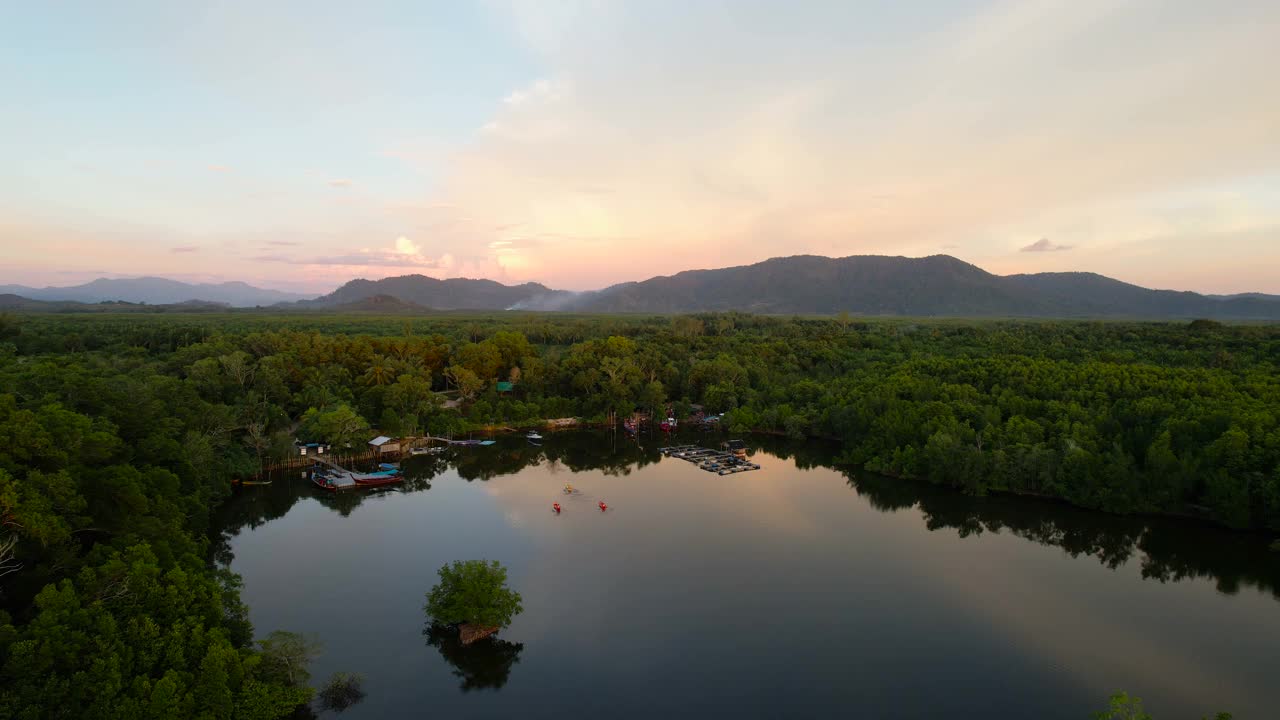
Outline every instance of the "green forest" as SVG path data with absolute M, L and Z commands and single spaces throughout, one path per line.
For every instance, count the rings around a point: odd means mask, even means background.
M 442 435 L 541 425 L 548 419 L 575 417 L 592 424 L 642 411 L 656 417 L 720 414 L 723 431 L 827 438 L 839 442 L 841 462 L 892 477 L 918 478 L 969 494 L 1014 493 L 1047 497 L 1106 512 L 1187 515 L 1246 530 L 1280 532 L 1280 327 L 1187 322 L 989 321 L 768 317 L 731 313 L 672 316 L 586 316 L 521 313 L 400 317 L 237 312 L 192 314 L 34 313 L 0 317 L 0 718 L 267 718 L 287 716 L 314 694 L 268 634 L 289 628 L 251 628 L 235 576 L 212 562 L 211 514 L 232 491 L 232 482 L 295 454 L 295 439 L 359 447 L 373 435 Z

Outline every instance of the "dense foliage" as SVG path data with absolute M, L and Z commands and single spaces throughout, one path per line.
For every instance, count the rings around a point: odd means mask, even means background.
M 688 413 L 694 405 L 725 415 L 731 429 L 825 436 L 843 441 L 847 460 L 887 474 L 920 477 L 976 493 L 1005 491 L 1052 496 L 1111 512 L 1197 513 L 1236 527 L 1280 527 L 1280 327 L 1193 323 L 981 322 L 774 318 L 733 314 L 665 317 L 508 315 L 498 316 L 441 315 L 425 319 L 244 314 L 197 316 L 25 316 L 5 366 L 28 411 L 39 412 L 44 397 L 99 421 L 104 415 L 157 453 L 161 435 L 175 442 L 170 463 L 188 462 L 197 472 L 250 471 L 261 459 L 286 455 L 294 437 L 354 444 L 374 430 L 393 435 L 460 432 L 492 424 L 512 426 L 571 415 L 598 420 L 635 411 Z M 174 414 L 104 409 L 106 391 L 126 394 L 124 409 L 159 391 L 174 404 Z M 198 428 L 190 437 L 165 427 L 176 420 Z M 514 392 L 498 392 L 498 381 L 515 381 Z M 92 375 L 93 393 L 80 390 Z
M 470 560 L 456 562 L 439 568 L 439 582 L 427 593 L 426 613 L 434 623 L 445 625 L 470 624 L 485 628 L 500 628 L 508 626 L 514 617 L 522 611 L 522 597 L 506 585 L 507 571 L 498 561 Z
M 518 426 L 571 415 L 593 421 L 634 412 L 723 413 L 726 428 L 838 439 L 846 460 L 889 475 L 920 477 L 975 494 L 998 491 L 1045 495 L 1112 512 L 1195 513 L 1236 527 L 1280 527 L 1280 328 L 1192 323 L 984 322 L 776 318 L 731 314 L 665 317 L 439 315 L 426 318 L 229 313 L 139 314 L 0 316 L 0 674 L 0 716 L 267 716 L 308 693 L 254 649 L 234 576 L 214 570 L 207 538 L 211 510 L 230 492 L 230 482 L 292 453 L 295 438 L 359 446 L 375 432 L 397 435 L 461 433 L 487 425 Z

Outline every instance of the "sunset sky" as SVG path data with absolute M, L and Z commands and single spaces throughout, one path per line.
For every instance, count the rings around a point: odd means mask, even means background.
M 1147 286 L 1213 292 L 1280 291 L 1280 1 L 1066 0 L 863 2 L 852 0 L 373 2 L 310 2 L 37 2 L 9 4 L 0 17 L 0 283 L 66 286 L 102 276 L 159 275 L 193 281 L 239 280 L 279 289 L 326 291 L 351 278 L 424 273 L 585 289 L 687 269 L 743 264 L 781 255 L 950 254 L 997 273 L 1090 270 Z

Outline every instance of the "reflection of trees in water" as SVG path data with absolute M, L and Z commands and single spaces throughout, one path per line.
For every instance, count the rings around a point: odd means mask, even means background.
M 405 479 L 401 487 L 406 492 L 413 492 L 431 489 L 431 480 L 445 472 L 450 468 L 450 457 L 446 454 L 432 455 L 408 456 L 401 463 L 401 468 Z
M 487 481 L 496 477 L 515 473 L 525 468 L 538 465 L 542 458 L 542 448 L 531 444 L 521 438 L 505 438 L 496 445 L 463 447 L 456 451 L 454 459 L 454 466 L 459 476 L 468 481 L 480 480 Z
M 215 531 L 212 535 L 212 556 L 214 561 L 225 565 L 231 562 L 230 542 L 243 528 L 253 529 L 286 515 L 299 500 L 315 489 L 302 470 L 295 469 L 271 474 L 272 485 L 244 487 L 233 491 L 233 496 L 215 509 L 211 523 Z
M 1060 548 L 1073 557 L 1090 556 L 1114 570 L 1138 554 L 1143 577 L 1164 582 L 1193 578 L 1212 578 L 1223 593 L 1236 593 L 1242 585 L 1253 585 L 1280 598 L 1280 555 L 1269 552 L 1265 538 L 1174 518 L 1145 518 L 1116 516 L 1072 507 L 1059 502 L 1007 496 L 974 497 L 919 481 L 891 478 L 858 471 L 846 471 L 849 485 L 874 508 L 888 512 L 918 507 L 929 530 L 954 529 L 961 538 L 1005 531 L 1023 539 Z
M 466 646 L 462 645 L 457 628 L 428 624 L 423 632 L 427 639 L 427 644 L 438 649 L 443 659 L 453 667 L 453 674 L 461 679 L 460 688 L 463 692 L 488 689 L 498 690 L 504 686 L 508 680 L 513 665 L 519 662 L 519 656 L 525 646 L 521 643 L 513 643 L 490 636 Z
M 1002 530 L 1031 541 L 1060 548 L 1072 556 L 1090 556 L 1114 569 L 1137 555 L 1145 578 L 1166 582 L 1192 578 L 1212 578 L 1223 592 L 1234 593 L 1242 586 L 1257 586 L 1280 597 L 1280 553 L 1269 552 L 1265 538 L 1170 518 L 1120 517 L 1072 507 L 1063 503 L 1002 495 L 975 497 L 920 481 L 897 479 L 841 468 L 849 477 L 849 485 L 874 508 L 887 513 L 918 507 L 929 530 L 955 529 L 961 538 Z M 402 464 L 407 482 L 382 492 L 419 492 L 431 489 L 431 480 L 453 467 L 463 479 L 482 481 L 542 464 L 551 472 L 596 470 L 619 476 L 661 460 L 657 448 L 669 444 L 696 443 L 715 447 L 726 435 L 714 433 L 683 433 L 673 436 L 645 433 L 637 440 L 618 433 L 548 432 L 541 447 L 516 436 L 500 437 L 496 445 L 457 448 L 441 455 L 410 456 Z M 317 489 L 296 470 L 280 475 L 271 486 L 245 488 L 216 512 L 213 558 L 224 565 L 231 560 L 228 541 L 244 527 L 255 527 L 285 514 L 302 497 L 312 497 L 345 517 L 358 508 L 370 491 L 328 493 Z M 835 467 L 839 445 L 827 442 L 800 442 L 774 436 L 748 436 L 747 441 L 752 453 L 761 450 L 802 468 Z
M 585 442 L 577 438 L 566 438 L 569 442 L 547 443 L 544 449 L 547 457 L 574 472 L 593 470 L 607 475 L 620 477 L 629 475 L 633 469 L 644 467 L 658 461 L 662 457 L 657 451 L 658 444 L 651 442 L 646 447 L 626 437 L 612 437 L 615 433 L 593 433 L 588 436 L 594 441 Z M 580 436 L 587 434 L 575 433 Z
M 783 436 L 761 435 L 745 438 L 751 451 L 762 450 L 781 459 L 792 460 L 798 469 L 829 468 L 837 464 L 838 443 L 833 441 L 815 440 L 797 441 Z M 722 438 L 712 435 L 711 440 L 717 445 Z
M 1194 528 L 1203 532 L 1188 532 L 1186 524 L 1166 519 L 1152 521 L 1137 545 L 1145 554 L 1142 564 L 1142 577 L 1166 582 L 1192 578 L 1212 578 L 1222 593 L 1235 594 L 1243 586 L 1252 585 L 1267 590 L 1280 600 L 1280 553 L 1270 551 L 1265 540 L 1253 534 L 1235 533 L 1214 528 Z
M 626 476 L 636 469 L 656 462 L 662 457 L 656 450 L 662 443 L 655 439 L 644 446 L 629 438 L 613 437 L 613 433 L 591 432 L 549 432 L 540 445 L 534 445 L 517 436 L 500 437 L 496 446 L 463 447 L 456 454 L 455 467 L 460 477 L 470 481 L 477 480 L 486 481 L 498 476 L 516 473 L 525 468 L 546 464 L 555 466 L 553 473 L 565 468 L 573 472 L 592 470 L 615 476 Z
M 384 488 L 330 492 L 319 489 L 308 479 L 307 472 L 301 469 L 280 470 L 268 475 L 273 484 L 262 486 L 250 486 L 239 489 L 231 499 L 217 508 L 212 525 L 217 530 L 213 537 L 212 554 L 214 561 L 226 565 L 231 563 L 233 556 L 230 550 L 230 541 L 244 528 L 254 528 L 286 515 L 294 505 L 305 498 L 313 498 L 323 506 L 347 517 L 370 496 L 391 493 L 410 493 L 431 490 L 431 479 L 450 468 L 447 456 L 410 456 L 401 464 L 406 478 L 401 484 Z

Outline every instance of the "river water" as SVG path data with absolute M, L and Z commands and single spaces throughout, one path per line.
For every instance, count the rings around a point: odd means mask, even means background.
M 244 578 L 243 594 L 259 637 L 277 628 L 316 635 L 325 647 L 311 669 L 316 684 L 336 670 L 361 672 L 367 697 L 342 717 L 671 717 L 1088 718 L 1117 689 L 1141 696 L 1157 720 L 1192 718 L 1227 709 L 1240 718 L 1276 718 L 1280 704 L 1280 553 L 1267 551 L 1267 539 L 1182 521 L 1118 518 L 1041 501 L 1003 497 L 974 498 L 926 484 L 885 478 L 833 466 L 834 447 L 749 439 L 759 471 L 720 476 L 657 452 L 664 439 L 572 431 L 551 434 L 537 447 L 519 437 L 404 461 L 409 482 L 394 490 L 330 496 L 296 474 L 281 474 L 271 486 L 245 488 L 223 508 L 218 557 Z M 494 639 L 467 648 L 426 632 L 422 606 L 439 568 L 455 559 L 501 560 L 525 611 Z M 719 437 L 689 436 L 679 441 L 717 444 Z

